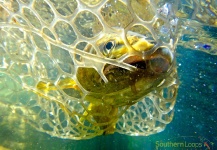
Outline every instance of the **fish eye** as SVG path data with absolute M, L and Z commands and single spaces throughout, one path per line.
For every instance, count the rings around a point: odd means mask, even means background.
M 105 55 L 108 55 L 112 49 L 116 46 L 116 44 L 114 40 L 110 41 L 109 41 L 104 45 L 103 52 Z
M 115 41 L 110 41 L 106 43 L 104 47 L 105 49 L 110 51 L 111 50 L 115 47 Z

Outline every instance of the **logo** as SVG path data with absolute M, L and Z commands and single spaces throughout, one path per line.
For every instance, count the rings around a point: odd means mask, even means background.
M 181 137 L 171 138 L 169 139 L 164 141 L 160 140 L 161 141 L 156 141 L 155 144 L 156 150 L 214 150 L 215 145 L 214 142 L 211 141 L 204 137 L 200 136 L 179 136 Z

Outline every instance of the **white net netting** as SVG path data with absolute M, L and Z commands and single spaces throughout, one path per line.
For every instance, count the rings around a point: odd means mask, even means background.
M 151 1 L 145 0 L 130 1 L 124 0 L 67 0 L 0 0 L 0 106 L 5 118 L 2 122 L 32 125 L 35 129 L 61 138 L 78 139 L 90 138 L 99 135 L 117 132 L 130 135 L 149 135 L 163 130 L 173 117 L 173 110 L 177 94 L 178 86 L 174 54 L 178 37 L 177 30 L 178 22 L 172 6 L 164 1 L 156 0 Z M 182 11 L 182 16 L 187 12 Z M 166 66 L 161 66 L 162 62 Z M 211 23 L 216 24 L 215 20 Z

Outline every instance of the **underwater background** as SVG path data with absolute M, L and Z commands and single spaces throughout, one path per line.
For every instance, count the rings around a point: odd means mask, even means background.
M 162 149 L 170 150 L 175 149 L 210 150 L 217 150 L 217 108 L 216 110 L 217 102 L 217 57 L 200 51 L 186 49 L 181 46 L 177 46 L 177 62 L 180 84 L 177 100 L 175 107 L 175 112 L 173 121 L 169 124 L 163 132 L 149 136 L 129 136 L 116 133 L 112 135 L 101 136 L 86 140 L 70 140 L 57 138 L 37 131 L 30 127 L 28 129 L 25 133 L 25 138 L 21 138 L 16 132 L 16 125 L 8 127 L 7 125 L 1 125 L 0 132 L 0 145 L 7 140 L 12 144 L 17 143 L 25 143 L 25 149 L 32 150 L 106 150 L 122 150 L 120 149 L 129 150 L 147 150 Z M 15 144 L 14 149 L 19 149 Z M 0 116 L 0 121 L 4 115 Z M 0 150 L 4 149 L 0 147 Z

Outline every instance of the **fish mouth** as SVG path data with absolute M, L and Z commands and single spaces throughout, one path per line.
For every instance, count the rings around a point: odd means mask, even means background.
M 145 71 L 146 69 L 146 72 L 154 74 L 160 74 L 168 72 L 172 66 L 173 56 L 169 50 L 170 49 L 161 48 L 157 50 L 153 53 L 153 54 L 144 58 L 144 57 L 137 55 L 130 56 L 125 59 L 124 60 L 123 62 L 131 65 L 135 67 L 136 67 L 135 71 L 141 70 Z M 104 75 L 107 75 L 111 70 L 115 69 L 120 68 L 120 67 L 112 65 L 106 65 L 104 69 Z
M 136 67 L 138 69 L 146 69 L 147 67 L 147 63 L 146 65 L 147 61 L 145 60 L 140 56 L 134 55 L 136 56 L 131 56 L 125 59 L 124 62 Z
M 103 73 L 106 78 L 108 82 L 103 81 L 100 74 L 93 68 L 78 68 L 77 74 L 77 78 L 79 82 L 86 91 L 91 92 L 87 95 L 93 98 L 102 99 L 108 103 L 116 106 L 119 105 L 119 106 L 127 104 L 131 104 L 135 102 L 140 98 L 147 94 L 154 89 L 163 84 L 166 78 L 169 77 L 170 73 L 174 70 L 172 66 L 173 62 L 172 56 L 169 52 L 160 49 L 145 57 L 139 54 L 135 55 L 126 56 L 122 62 L 126 64 L 132 65 L 134 69 L 130 70 L 117 66 L 111 64 L 107 64 L 104 66 Z

